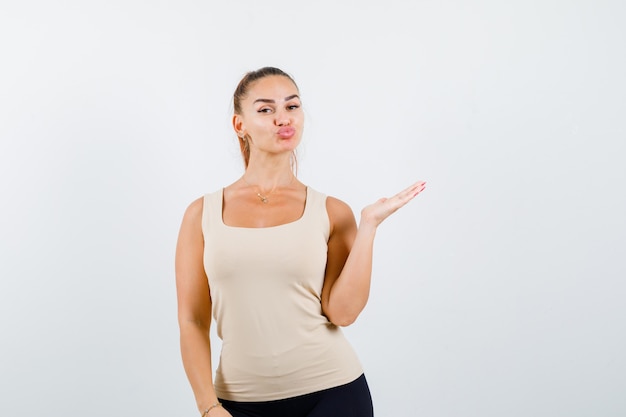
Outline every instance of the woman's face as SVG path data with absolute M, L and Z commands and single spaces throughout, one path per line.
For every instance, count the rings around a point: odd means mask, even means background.
M 303 114 L 297 88 L 289 78 L 282 76 L 268 76 L 254 82 L 250 87 L 246 97 L 241 103 L 242 114 L 233 115 L 233 125 L 239 137 L 245 135 L 249 142 L 251 154 L 255 152 L 264 152 L 272 154 L 291 153 L 300 143 L 303 127 Z

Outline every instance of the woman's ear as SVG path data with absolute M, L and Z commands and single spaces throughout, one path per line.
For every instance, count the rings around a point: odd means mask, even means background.
M 232 124 L 235 131 L 238 137 L 243 138 L 246 134 L 244 126 L 243 121 L 240 115 L 236 114 L 234 114 L 232 118 Z

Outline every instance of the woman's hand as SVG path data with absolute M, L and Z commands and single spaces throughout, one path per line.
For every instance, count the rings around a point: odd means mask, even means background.
M 390 198 L 382 198 L 372 204 L 365 207 L 361 212 L 361 225 L 367 225 L 376 227 L 384 220 L 415 197 L 425 189 L 425 181 L 419 181 Z

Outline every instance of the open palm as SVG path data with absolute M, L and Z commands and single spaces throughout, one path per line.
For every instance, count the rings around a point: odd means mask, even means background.
M 379 199 L 374 203 L 367 206 L 361 211 L 361 222 L 371 225 L 375 227 L 392 214 L 410 201 L 425 189 L 425 181 L 418 181 L 392 197 Z

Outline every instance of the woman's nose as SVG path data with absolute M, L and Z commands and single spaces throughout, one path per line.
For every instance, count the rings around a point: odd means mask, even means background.
M 291 120 L 289 116 L 286 112 L 277 112 L 276 115 L 275 123 L 279 126 L 286 126 L 290 124 Z

